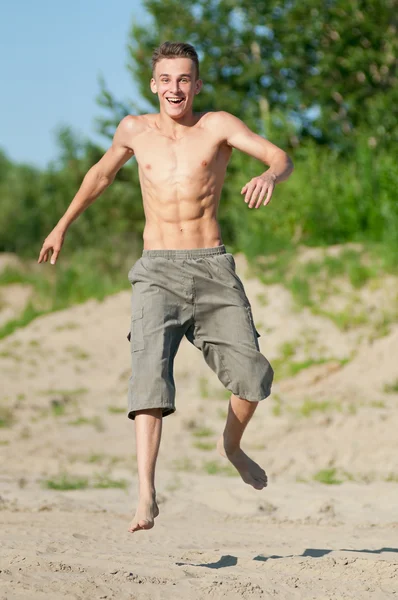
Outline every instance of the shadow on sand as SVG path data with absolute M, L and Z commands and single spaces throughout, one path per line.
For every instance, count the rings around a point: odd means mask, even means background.
M 270 555 L 268 556 L 260 554 L 254 557 L 253 560 L 265 562 L 269 560 L 276 559 L 309 557 L 314 558 L 320 558 L 337 550 L 323 549 L 307 548 L 301 555 L 287 555 L 283 556 L 277 555 Z M 223 555 L 217 562 L 207 563 L 199 563 L 199 564 L 188 562 L 177 562 L 176 565 L 181 566 L 189 566 L 204 567 L 213 569 L 217 569 L 229 567 L 237 565 L 238 559 L 237 557 L 230 555 Z M 364 553 L 372 554 L 391 553 L 398 553 L 398 548 L 383 547 L 383 548 L 371 550 L 369 549 L 341 549 L 337 551 L 343 552 Z

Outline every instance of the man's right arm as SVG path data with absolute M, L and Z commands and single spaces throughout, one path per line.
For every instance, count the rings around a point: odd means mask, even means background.
M 120 168 L 135 154 L 131 143 L 138 128 L 137 118 L 132 116 L 126 116 L 120 123 L 116 130 L 111 147 L 106 152 L 98 162 L 91 167 L 85 176 L 79 189 L 65 213 L 44 242 L 37 262 L 47 262 L 50 251 L 54 251 L 50 263 L 54 264 L 61 249 L 66 231 L 72 222 L 90 205 L 94 202 L 113 181 Z

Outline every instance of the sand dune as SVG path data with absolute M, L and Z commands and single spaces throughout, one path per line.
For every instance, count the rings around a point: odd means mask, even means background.
M 227 599 L 392 598 L 398 591 L 398 455 L 397 370 L 398 326 L 392 324 L 386 336 L 369 336 L 365 325 L 343 332 L 330 319 L 295 309 L 290 294 L 280 285 L 265 286 L 249 276 L 242 256 L 236 262 L 251 302 L 263 352 L 282 369 L 281 348 L 286 342 L 295 348 L 292 360 L 311 362 L 294 376 L 278 377 L 271 397 L 259 406 L 243 440 L 246 451 L 263 465 L 269 476 L 269 488 L 259 492 L 245 485 L 216 453 L 215 444 L 222 429 L 228 400 L 223 387 L 204 362 L 199 351 L 184 340 L 176 360 L 177 412 L 166 419 L 158 467 L 157 485 L 161 512 L 153 530 L 132 535 L 126 531 L 137 499 L 134 426 L 126 417 L 126 395 L 130 366 L 129 345 L 126 338 L 130 323 L 130 290 L 39 318 L 0 341 L 1 413 L 4 426 L 0 429 L 1 483 L 0 501 L 2 528 L 0 599 L 49 598 Z M 48 489 L 48 485 L 59 483 L 63 477 L 64 484 L 80 477 L 80 489 L 70 490 Z M 363 291 L 364 302 L 372 303 L 375 297 L 371 291 Z

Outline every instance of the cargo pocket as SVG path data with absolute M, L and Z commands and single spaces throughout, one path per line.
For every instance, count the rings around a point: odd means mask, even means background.
M 143 324 L 143 307 L 132 312 L 131 325 L 131 350 L 134 352 L 144 349 Z
M 249 304 L 246 308 L 248 313 L 250 323 L 254 331 L 257 338 L 261 337 L 261 335 L 257 330 L 254 324 L 254 318 L 253 320 L 252 310 L 250 305 Z

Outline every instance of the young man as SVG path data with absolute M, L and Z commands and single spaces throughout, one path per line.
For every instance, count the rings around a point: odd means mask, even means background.
M 156 49 L 152 57 L 153 75 L 150 84 L 152 92 L 159 96 L 160 113 L 124 117 L 116 130 L 112 145 L 103 156 L 88 172 L 65 214 L 44 242 L 38 262 L 46 262 L 52 252 L 51 263 L 55 264 L 69 226 L 113 181 L 118 170 L 135 154 L 137 160 L 146 221 L 143 237 L 144 247 L 142 256 L 128 273 L 133 287 L 131 333 L 132 376 L 129 383 L 129 418 L 135 419 L 140 498 L 136 514 L 129 528 L 130 532 L 153 527 L 155 518 L 159 513 L 155 493 L 155 468 L 161 436 L 162 418 L 174 411 L 175 388 L 173 374 L 173 361 L 183 335 L 202 352 L 205 360 L 232 394 L 225 429 L 218 445 L 218 451 L 232 463 L 246 483 L 259 490 L 267 485 L 265 471 L 240 449 L 241 437 L 259 402 L 270 394 L 273 372 L 267 360 L 260 352 L 250 304 L 235 268 L 234 257 L 225 251 L 216 217 L 227 165 L 234 147 L 267 164 L 270 168 L 246 184 L 241 191 L 250 209 L 269 204 L 275 184 L 287 179 L 294 167 L 285 152 L 250 130 L 236 117 L 225 112 L 193 113 L 193 97 L 201 91 L 197 53 L 190 44 L 166 42 Z

